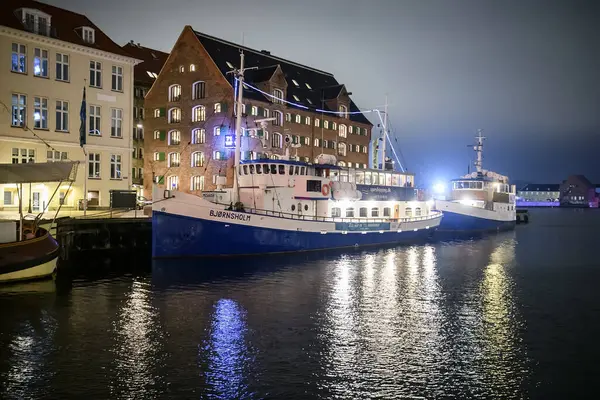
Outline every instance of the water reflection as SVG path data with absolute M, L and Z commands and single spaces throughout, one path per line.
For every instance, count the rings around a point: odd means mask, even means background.
M 116 397 L 135 398 L 143 394 L 143 398 L 158 398 L 160 394 L 158 387 L 161 379 L 155 372 L 157 367 L 164 363 L 165 353 L 161 350 L 164 340 L 157 311 L 151 304 L 152 294 L 150 284 L 142 280 L 137 279 L 132 282 L 130 291 L 121 309 L 117 319 L 113 324 L 112 331 L 116 338 L 113 350 L 115 371 L 111 378 L 110 389 L 111 395 Z
M 206 380 L 208 386 L 207 398 L 229 399 L 248 398 L 252 397 L 248 390 L 248 386 L 245 374 L 250 358 L 248 349 L 245 343 L 247 330 L 244 310 L 232 299 L 220 299 L 215 303 L 210 335 L 210 340 L 205 349 L 199 349 L 199 363 L 202 364 L 205 356 L 208 356 L 208 369 L 206 373 Z

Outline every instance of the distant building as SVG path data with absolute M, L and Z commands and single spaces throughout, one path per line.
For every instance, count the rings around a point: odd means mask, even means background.
M 566 207 L 597 207 L 598 203 L 596 195 L 596 188 L 584 175 L 572 175 L 560 185 L 560 205 Z
M 530 202 L 554 202 L 559 200 L 560 194 L 560 184 L 528 184 L 517 192 L 517 196 L 523 201 Z
M 4 0 L 0 17 L 0 46 L 3 50 L 0 54 L 0 108 L 4 109 L 0 114 L 0 163 L 58 162 L 66 160 L 81 161 L 74 184 L 61 186 L 52 199 L 56 184 L 36 183 L 22 193 L 23 202 L 33 213 L 62 204 L 65 208 L 76 207 L 85 196 L 91 206 L 109 206 L 109 189 L 130 189 L 131 129 L 133 98 L 133 69 L 137 60 L 125 51 L 84 15 L 43 3 L 29 0 Z M 16 185 L 0 185 L 0 209 L 16 208 L 19 196 Z M 80 112 L 84 88 L 86 89 L 87 107 L 86 158 L 80 146 Z M 87 193 L 82 189 L 87 175 Z
M 284 155 L 287 146 L 292 158 L 312 162 L 321 154 L 335 155 L 340 166 L 368 168 L 372 124 L 358 109 L 344 85 L 339 83 L 332 74 L 271 55 L 268 51 L 248 48 L 194 31 L 190 26 L 185 26 L 159 75 L 145 99 L 145 140 L 144 185 L 146 193 L 150 193 L 153 181 L 164 187 L 192 192 L 215 189 L 217 181 L 226 175 L 228 185 L 232 183 L 232 173 L 235 123 L 233 102 L 235 84 L 230 71 L 239 66 L 240 50 L 244 50 L 246 67 L 258 67 L 246 72 L 247 83 L 261 90 L 266 95 L 248 87 L 244 92 L 242 152 L 242 159 L 278 158 Z M 255 121 L 266 118 L 272 118 L 265 130 Z M 341 115 L 318 112 L 317 109 L 339 112 Z
M 131 171 L 132 181 L 132 187 L 137 190 L 139 196 L 144 196 L 143 185 L 145 151 L 144 146 L 145 131 L 144 120 L 148 117 L 145 113 L 144 104 L 145 97 L 161 70 L 169 55 L 170 54 L 142 46 L 131 41 L 122 48 L 137 59 L 144 61 L 134 67 L 134 94 L 132 134 L 133 138 L 132 158 L 132 167 Z

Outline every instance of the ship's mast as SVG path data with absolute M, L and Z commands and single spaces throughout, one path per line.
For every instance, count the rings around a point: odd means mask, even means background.
M 384 110 L 383 123 L 383 130 L 382 139 L 381 143 L 379 147 L 379 153 L 381 160 L 381 170 L 385 170 L 386 149 L 387 131 L 388 106 L 388 98 L 386 94 Z
M 242 134 L 241 130 L 242 118 L 243 91 L 244 83 L 244 54 L 242 50 L 240 53 L 240 68 L 234 71 L 234 76 L 237 81 L 237 98 L 235 104 L 236 119 L 235 122 L 235 146 L 234 167 L 234 171 L 233 175 L 234 179 L 233 186 L 233 204 L 236 204 L 239 200 L 238 171 L 241 159 L 241 140 Z
M 477 141 L 477 145 L 473 146 L 474 150 L 477 154 L 477 158 L 474 164 L 477 172 L 482 172 L 482 163 L 483 155 L 482 157 L 483 145 L 483 140 L 486 138 L 482 136 L 483 129 L 478 129 L 478 136 L 476 136 Z

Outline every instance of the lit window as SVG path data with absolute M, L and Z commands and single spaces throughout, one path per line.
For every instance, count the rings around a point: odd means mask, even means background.
M 168 144 L 171 145 L 178 145 L 180 144 L 181 134 L 180 136 L 180 131 L 176 130 L 171 130 L 173 131 L 169 131 L 168 138 Z
M 220 136 L 221 134 L 221 126 L 215 126 L 213 132 L 214 136 Z
M 311 90 L 312 90 L 312 87 L 307 83 L 305 83 L 306 87 Z
M 326 130 L 327 129 L 329 128 L 329 121 L 325 120 L 324 119 L 323 126 Z
M 169 101 L 172 102 L 180 101 L 181 99 L 181 85 L 177 84 L 176 84 L 169 86 Z
M 204 164 L 204 155 L 203 153 L 198 151 L 199 152 L 193 152 L 191 158 L 191 167 L 202 167 Z
M 273 113 L 273 117 L 276 119 L 273 121 L 273 125 L 278 126 L 282 126 L 283 124 L 283 113 L 280 111 L 274 111 Z
M 339 143 L 338 148 L 338 155 L 342 156 L 346 156 L 346 144 L 344 143 Z
M 192 122 L 196 122 L 205 121 L 206 119 L 206 109 L 204 106 L 200 105 L 198 106 L 193 107 L 192 112 Z
M 179 187 L 178 176 L 169 176 L 167 179 L 167 186 L 169 190 L 178 190 Z
M 34 69 L 34 75 L 40 77 L 48 77 L 48 51 L 40 48 L 34 48 L 34 61 L 33 65 Z
M 192 144 L 201 144 L 205 143 L 205 130 L 203 129 L 193 129 L 192 131 L 191 140 Z
M 230 69 L 234 69 L 235 67 L 228 61 L 227 60 L 226 64 Z
M 41 97 L 34 97 L 34 128 L 41 129 L 48 129 L 48 99 Z
M 285 118 L 286 122 L 291 122 L 291 113 L 286 113 L 286 114 Z
M 194 72 L 196 69 L 195 65 L 193 64 L 191 64 L 189 68 L 190 72 Z
M 348 126 L 348 133 L 352 134 L 353 132 L 353 126 L 349 125 L 351 126 Z
M 223 153 L 219 151 L 214 151 L 213 154 L 213 159 L 218 160 L 224 159 Z
M 320 120 L 317 118 L 315 118 L 315 127 L 320 127 Z
M 332 122 L 332 130 L 337 130 L 337 124 L 336 122 Z
M 25 126 L 26 122 L 26 118 L 27 102 L 26 96 L 22 94 L 12 94 L 12 113 L 11 126 L 17 126 L 21 127 Z
M 340 117 L 344 118 L 348 118 L 348 113 L 347 106 L 344 105 L 340 105 L 339 108 Z
M 12 72 L 27 73 L 27 52 L 26 47 L 27 46 L 15 43 L 12 43 Z
M 179 68 L 179 72 L 182 73 L 186 72 L 185 71 L 185 68 L 182 64 Z
M 168 158 L 168 166 L 171 167 L 179 167 L 180 165 L 180 153 L 176 152 L 171 152 L 173 153 L 169 153 Z
M 311 124 L 311 120 L 310 116 L 306 116 L 305 119 L 305 123 L 306 125 L 310 125 Z
M 121 155 L 118 155 L 112 154 L 110 160 L 110 178 L 113 179 L 120 179 L 122 178 L 121 173 Z
M 146 71 L 149 77 L 154 78 L 155 78 L 155 77 L 152 72 L 148 71 Z
M 296 113 L 295 119 L 295 123 L 299 123 L 297 124 L 301 123 L 301 115 L 297 114 Z
M 275 148 L 282 148 L 282 135 L 279 133 L 273 133 L 272 138 L 272 147 Z
M 345 138 L 347 137 L 347 129 L 346 125 L 342 124 L 340 124 L 339 127 L 339 136 Z
M 203 191 L 204 189 L 204 176 L 193 176 L 191 177 L 190 190 L 193 191 Z
M 252 106 L 251 109 L 251 115 L 253 116 L 257 116 L 258 112 L 258 107 L 256 106 Z
M 160 109 L 155 109 L 154 112 L 154 117 L 157 118 L 161 116 L 161 114 Z
M 220 113 L 222 109 L 221 104 L 222 103 L 215 103 L 214 106 L 214 113 Z
M 292 83 L 297 87 L 299 87 L 299 85 L 297 81 L 293 79 L 292 78 Z
M 177 108 L 173 108 L 169 110 L 168 118 L 168 122 L 172 124 L 173 123 L 177 123 L 181 122 L 181 109 Z

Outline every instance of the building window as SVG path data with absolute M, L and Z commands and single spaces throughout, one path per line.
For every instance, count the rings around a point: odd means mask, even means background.
M 323 126 L 326 130 L 327 129 L 329 128 L 329 121 L 325 120 L 324 119 Z
M 41 129 L 48 129 L 48 99 L 41 97 L 34 97 L 34 128 Z
M 220 113 L 222 109 L 221 104 L 222 103 L 215 103 L 214 106 L 214 113 Z
M 120 138 L 122 137 L 122 116 L 123 112 L 122 109 L 118 109 L 112 108 L 111 111 L 111 137 Z
M 65 101 L 57 100 L 56 103 L 56 131 L 68 132 L 69 128 L 69 103 Z
M 408 207 L 410 208 L 406 208 L 405 213 L 405 214 L 407 218 L 411 218 L 412 216 L 412 208 Z
M 100 154 L 98 153 L 90 153 L 88 156 L 88 177 L 91 178 L 100 178 Z
M 35 149 L 28 149 L 20 148 L 22 149 L 14 148 L 12 150 L 12 164 L 25 163 L 31 163 L 35 162 Z
M 176 190 L 179 188 L 178 181 L 178 176 L 169 176 L 167 179 L 167 186 L 169 190 Z
M 201 144 L 205 143 L 205 129 L 199 129 L 197 128 L 192 130 L 191 140 L 192 144 Z
M 367 146 L 362 146 L 362 151 L 365 155 L 366 154 L 368 153 L 368 149 Z
M 123 68 L 119 66 L 112 66 L 112 90 L 122 92 L 123 90 Z
M 206 119 L 206 109 L 205 107 L 200 105 L 201 106 L 197 106 L 193 107 L 192 112 L 192 122 L 196 122 L 205 121 Z
M 21 44 L 16 43 L 12 43 L 12 72 L 27 73 L 26 67 L 27 69 L 27 61 L 26 46 Z
M 320 139 L 316 138 L 314 140 L 314 147 L 320 147 Z
M 169 96 L 168 98 L 170 102 L 174 102 L 182 100 L 181 99 L 181 87 L 178 83 L 173 85 L 169 86 Z
M 300 124 L 301 122 L 301 115 L 297 114 L 295 116 L 295 123 L 296 123 Z
M 349 218 L 353 218 L 354 216 L 354 209 L 352 208 L 346 208 L 346 217 Z
M 168 122 L 172 124 L 175 123 L 180 123 L 181 121 L 181 109 L 177 108 L 171 108 L 169 111 L 168 118 Z
M 345 165 L 347 164 L 343 161 L 339 161 L 338 164 L 338 166 L 343 167 L 347 166 Z
M 337 126 L 336 122 L 332 122 L 332 130 L 337 130 Z
M 371 210 L 371 217 L 378 217 L 379 215 L 379 209 L 375 207 L 374 206 Z
M 25 95 L 21 94 L 12 94 L 12 119 L 11 125 L 17 127 L 22 127 L 26 125 L 26 112 L 27 100 Z
M 310 145 L 310 137 L 306 136 L 307 137 L 302 137 L 301 140 L 301 144 L 308 146 Z
M 89 135 L 101 135 L 101 111 L 100 106 L 90 105 L 89 110 Z
M 267 108 L 263 109 L 263 117 L 265 118 L 269 118 L 269 109 L 265 109 Z
M 213 159 L 218 160 L 224 159 L 224 156 L 222 152 L 220 151 L 214 151 L 213 154 Z
M 283 124 L 283 113 L 280 111 L 275 111 L 273 112 L 273 116 L 275 119 L 272 123 L 276 126 L 282 126 Z
M 160 108 L 159 110 L 158 108 L 154 110 L 154 116 L 155 118 L 159 118 L 161 115 Z
M 258 107 L 256 106 L 252 106 L 251 109 L 251 115 L 253 116 L 257 116 L 258 114 Z
M 87 43 L 93 44 L 95 41 L 95 33 L 94 29 L 87 27 L 82 27 L 82 36 L 83 40 Z
M 340 124 L 339 127 L 339 136 L 345 138 L 347 137 L 347 126 L 343 124 Z
M 180 143 L 180 131 L 176 130 L 170 130 L 168 136 L 168 144 L 171 145 L 179 145 Z
M 153 136 L 154 140 L 160 140 L 160 132 L 159 130 L 155 130 Z
M 320 120 L 317 118 L 315 118 L 315 127 L 320 127 Z
M 311 123 L 311 118 L 308 116 L 306 116 L 305 119 L 305 123 L 306 125 L 310 125 Z
M 273 102 L 279 104 L 283 104 L 283 97 L 284 95 L 282 90 L 278 89 L 275 89 L 274 88 L 273 93 L 274 99 L 273 97 Z
M 214 136 L 220 136 L 221 134 L 221 126 L 215 126 L 213 132 Z
M 338 155 L 342 156 L 346 156 L 346 144 L 344 143 L 339 143 L 338 148 Z
M 34 48 L 34 61 L 33 65 L 34 71 L 34 75 L 40 77 L 48 77 L 48 51 L 40 48 Z
M 272 138 L 272 147 L 275 148 L 282 148 L 282 135 L 279 133 L 273 133 Z
M 139 119 L 142 120 L 144 119 L 144 109 L 145 108 L 141 107 L 139 109 Z
M 50 162 L 55 162 L 66 161 L 68 157 L 67 156 L 67 152 L 63 152 L 57 151 L 48 150 L 47 153 L 47 161 Z
M 141 146 L 138 150 L 138 157 L 139 159 L 143 159 L 143 149 Z
M 189 67 L 189 71 L 192 72 L 196 71 L 196 66 L 193 64 L 192 63 Z
M 90 86 L 100 88 L 102 87 L 102 80 L 101 75 L 102 74 L 101 67 L 101 63 L 99 62 L 94 61 L 90 61 Z
M 173 152 L 168 154 L 168 167 L 179 167 L 180 165 L 180 154 L 177 152 Z
M 121 179 L 121 155 L 117 155 L 113 154 L 111 155 L 110 164 L 110 178 L 113 179 Z
M 191 177 L 190 190 L 193 191 L 203 191 L 204 189 L 204 176 L 193 176 Z
M 348 118 L 348 110 L 346 106 L 344 105 L 340 105 L 339 108 L 339 113 L 340 117 L 344 118 Z
M 191 158 L 191 166 L 194 167 L 200 167 L 204 166 L 204 155 L 203 153 L 198 151 L 199 152 L 193 152 Z
M 60 81 L 69 81 L 69 56 L 65 54 L 56 53 L 56 79 Z
M 205 92 L 205 82 L 201 81 L 199 81 L 192 84 L 192 98 L 193 100 L 206 98 L 205 97 L 206 93 Z
M 391 215 L 391 208 L 389 207 L 384 207 L 383 210 L 383 216 L 386 217 L 390 217 Z

